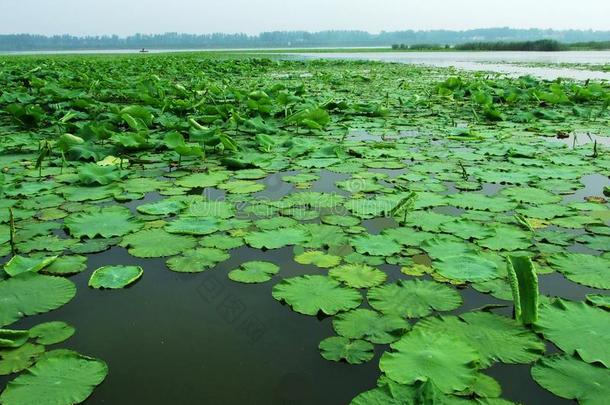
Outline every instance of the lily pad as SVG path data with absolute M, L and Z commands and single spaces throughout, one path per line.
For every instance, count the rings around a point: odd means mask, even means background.
M 142 268 L 138 266 L 127 266 L 118 265 L 114 266 L 104 266 L 99 268 L 94 271 L 89 281 L 89 286 L 93 288 L 120 289 L 134 283 L 142 276 L 143 272 Z
M 351 364 L 360 364 L 371 360 L 374 356 L 374 346 L 369 342 L 362 340 L 353 340 L 340 336 L 335 336 L 324 339 L 320 342 L 319 347 L 322 357 L 328 360 L 335 361 L 345 360 L 347 362 Z
M 329 276 L 338 280 L 354 288 L 370 288 L 381 284 L 386 280 L 387 276 L 384 272 L 374 267 L 364 264 L 346 264 L 329 270 Z
M 440 261 L 434 262 L 433 266 L 436 272 L 446 278 L 451 280 L 477 282 L 489 280 L 500 276 L 499 266 L 495 263 L 480 256 L 472 254 L 463 254 L 456 256 L 445 257 Z
M 42 404 L 65 405 L 71 405 L 83 402 L 90 396 L 94 388 L 104 380 L 108 372 L 108 367 L 103 361 L 81 355 L 75 352 L 67 350 L 56 350 L 46 354 L 32 367 L 28 371 L 9 382 L 0 396 L 0 403 L 5 405 Z
M 275 265 L 274 263 L 262 261 L 250 261 L 244 263 L 237 269 L 230 271 L 228 274 L 229 279 L 239 282 L 246 283 L 260 283 L 268 281 L 276 274 L 279 272 L 279 266 Z
M 226 252 L 222 250 L 214 248 L 198 248 L 196 249 L 190 250 L 178 256 L 170 258 L 167 262 L 167 265 L 169 269 L 176 272 L 189 273 L 195 273 L 204 271 L 213 267 L 217 264 L 226 260 L 231 256 Z
M 388 236 L 384 235 L 367 235 L 354 238 L 352 241 L 353 246 L 358 253 L 376 256 L 390 256 L 401 251 L 401 246 L 395 240 Z
M 8 325 L 24 316 L 28 316 L 49 311 L 60 307 L 70 301 L 74 296 L 76 292 L 76 286 L 70 281 L 64 278 L 35 274 L 37 273 L 24 273 L 0 282 L 0 326 Z
M 196 240 L 190 236 L 179 235 L 171 234 L 163 230 L 146 229 L 125 236 L 121 242 L 121 246 L 129 248 L 129 253 L 134 256 L 143 258 L 171 256 L 175 255 L 192 248 L 196 246 Z
M 89 238 L 93 238 L 99 235 L 104 238 L 109 238 L 115 236 L 122 236 L 140 229 L 144 225 L 141 221 L 133 217 L 129 209 L 118 206 L 111 206 L 94 211 L 72 214 L 65 219 L 64 223 L 69 230 L 70 234 L 78 238 L 85 236 Z
M 316 315 L 320 312 L 329 315 L 333 315 L 340 311 L 346 311 L 358 307 L 362 301 L 362 297 L 358 291 L 350 288 L 344 287 L 338 282 L 328 277 L 316 275 L 307 275 L 305 276 L 296 277 L 285 279 L 273 287 L 272 295 L 276 300 L 285 302 L 292 307 L 293 311 L 308 315 Z
M 606 259 L 602 257 L 576 253 L 564 253 L 552 256 L 548 260 L 549 264 L 555 269 L 563 274 L 569 279 L 577 283 L 596 288 L 610 289 L 610 260 Z
M 30 272 L 35 273 L 48 266 L 56 260 L 58 256 L 44 257 L 25 257 L 17 255 L 11 258 L 4 266 L 4 270 L 7 274 L 11 276 L 15 276 L 22 273 Z
M 405 332 L 410 329 L 410 324 L 400 316 L 380 314 L 378 312 L 367 309 L 356 309 L 348 312 L 337 314 L 333 321 L 333 327 L 338 334 L 347 338 L 354 339 L 363 339 L 375 344 L 387 344 L 395 341 Z
M 336 266 L 340 263 L 341 257 L 333 255 L 328 254 L 320 251 L 307 251 L 295 256 L 294 260 L 298 263 L 306 265 L 312 264 L 318 267 L 324 268 L 328 268 Z
M 448 311 L 456 309 L 463 303 L 460 294 L 452 287 L 433 281 L 414 279 L 412 280 L 399 280 L 395 283 L 385 285 L 373 288 L 367 293 L 367 298 L 371 307 L 385 314 L 396 315 L 411 318 L 422 317 L 427 315 L 434 311 Z
M 50 345 L 60 343 L 71 337 L 75 332 L 75 328 L 64 322 L 56 321 L 39 324 L 29 330 L 29 337 L 35 340 L 37 344 L 46 345 Z

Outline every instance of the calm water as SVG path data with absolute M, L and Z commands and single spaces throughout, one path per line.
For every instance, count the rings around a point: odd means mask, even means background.
M 384 53 L 380 52 L 326 53 L 297 53 L 289 55 L 313 59 L 316 58 L 354 60 L 366 60 L 424 65 L 442 67 L 452 67 L 472 71 L 486 71 L 510 74 L 518 76 L 523 75 L 530 75 L 546 79 L 555 79 L 559 77 L 570 78 L 578 80 L 596 79 L 603 80 L 610 80 L 610 73 L 578 69 L 520 66 L 513 63 L 552 63 L 605 64 L 610 63 L 610 51 L 578 51 L 556 52 L 453 52 L 400 52 Z

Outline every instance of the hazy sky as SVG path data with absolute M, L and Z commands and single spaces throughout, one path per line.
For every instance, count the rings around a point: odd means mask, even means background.
M 372 32 L 411 29 L 461 29 L 504 26 L 518 27 L 563 28 L 610 30 L 610 0 L 221 0 L 0 0 L 0 33 L 30 33 L 51 34 L 66 33 L 78 35 L 105 34 L 161 33 L 171 31 L 192 33 L 235 32 L 255 33 L 276 30 L 294 30 L 359 29 Z

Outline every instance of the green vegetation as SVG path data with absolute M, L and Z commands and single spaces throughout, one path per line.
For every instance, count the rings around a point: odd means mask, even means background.
M 561 51 L 568 50 L 572 47 L 569 45 L 563 44 L 558 41 L 552 40 L 538 40 L 536 41 L 532 41 L 510 42 L 506 41 L 496 42 L 474 42 L 456 45 L 455 50 L 483 51 Z
M 410 403 L 511 404 L 487 369 L 499 363 L 528 365 L 534 380 L 555 395 L 589 404 L 603 404 L 610 385 L 609 319 L 607 292 L 610 287 L 610 206 L 603 190 L 609 169 L 610 85 L 606 82 L 549 81 L 427 67 L 369 62 L 272 60 L 250 55 L 190 53 L 111 56 L 0 57 L 0 336 L 0 373 L 10 380 L 0 393 L 0 404 L 48 403 L 68 405 L 85 401 L 113 368 L 113 364 L 65 349 L 46 347 L 61 342 L 68 348 L 75 328 L 60 320 L 29 327 L 38 314 L 53 312 L 90 287 L 99 300 L 145 292 L 152 273 L 166 271 L 188 284 L 212 272 L 240 290 L 258 294 L 302 323 L 306 316 L 327 318 L 328 333 L 317 347 L 323 359 L 354 364 L 379 364 L 378 386 L 356 396 L 351 404 Z M 112 260 L 130 255 L 127 261 L 92 265 L 88 255 L 105 251 Z M 463 304 L 474 294 L 489 299 L 481 309 Z M 587 133 L 592 142 L 576 144 L 574 134 Z M 561 353 L 545 354 L 546 343 L 554 343 Z M 552 297 L 573 291 L 572 300 Z M 211 305 L 207 298 L 197 303 L 205 310 Z M 77 287 L 70 276 L 76 279 L 90 281 Z M 307 328 L 323 327 L 324 323 L 309 322 Z

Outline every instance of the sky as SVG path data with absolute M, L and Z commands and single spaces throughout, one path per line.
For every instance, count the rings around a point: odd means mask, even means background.
M 90 35 L 113 34 L 124 36 L 139 33 L 181 32 L 202 34 L 216 32 L 256 34 L 263 31 L 286 30 L 305 30 L 309 31 L 355 29 L 373 32 L 411 29 L 418 30 L 440 29 L 461 30 L 474 28 L 500 27 L 610 30 L 610 0 L 230 0 L 0 0 L 0 34 L 17 33 Z

